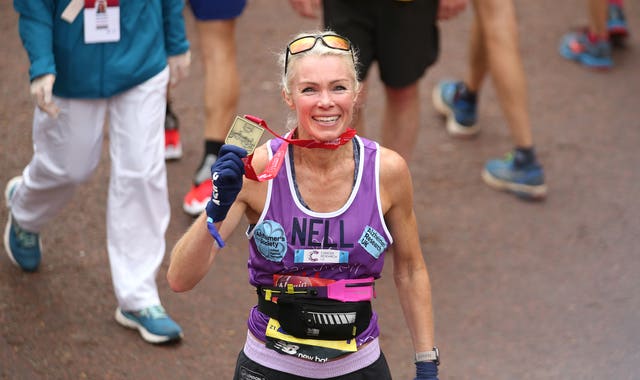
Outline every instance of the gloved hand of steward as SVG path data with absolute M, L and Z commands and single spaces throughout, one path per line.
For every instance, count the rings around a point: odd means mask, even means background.
M 189 49 L 185 53 L 173 56 L 168 56 L 168 63 L 170 71 L 170 78 L 169 82 L 171 87 L 175 87 L 178 83 L 180 81 L 185 78 L 189 75 L 189 69 L 191 61 L 191 54 Z
M 45 74 L 34 79 L 30 85 L 30 93 L 32 98 L 40 109 L 50 115 L 51 117 L 56 118 L 60 111 L 56 104 L 52 101 L 52 91 L 56 76 L 52 74 Z
M 217 159 L 211 168 L 212 188 L 212 195 L 206 207 L 207 220 L 207 224 L 209 231 L 221 248 L 225 245 L 215 226 L 214 223 L 224 220 L 231 206 L 242 188 L 244 171 L 244 163 L 241 159 L 247 156 L 247 150 L 234 145 L 226 144 L 221 148 Z

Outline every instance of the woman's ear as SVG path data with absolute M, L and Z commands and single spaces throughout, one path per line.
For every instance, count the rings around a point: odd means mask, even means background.
M 362 88 L 361 86 L 357 85 L 356 84 L 356 89 L 354 97 L 354 103 L 357 104 L 358 104 L 359 101 L 361 96 Z
M 367 95 L 367 89 L 365 83 L 361 82 L 357 82 L 355 86 L 356 88 L 356 93 L 354 97 L 354 101 L 356 105 L 356 108 L 363 106 Z
M 285 91 L 285 89 L 281 89 L 283 90 L 281 91 L 283 99 L 285 102 L 289 107 L 289 108 L 294 109 L 294 106 L 293 101 L 291 98 L 290 94 Z

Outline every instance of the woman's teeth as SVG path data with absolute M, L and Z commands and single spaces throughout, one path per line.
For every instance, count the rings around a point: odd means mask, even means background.
M 314 121 L 315 120 L 319 122 L 326 122 L 324 123 L 335 122 L 339 117 L 337 116 L 332 116 L 328 117 L 314 117 Z

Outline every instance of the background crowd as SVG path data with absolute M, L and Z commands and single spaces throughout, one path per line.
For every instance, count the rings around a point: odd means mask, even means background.
M 469 194 L 455 188 L 466 185 L 476 181 L 479 177 L 479 172 L 482 164 L 474 168 L 474 163 L 483 158 L 470 159 L 462 156 L 468 154 L 472 155 L 479 153 L 494 154 L 497 146 L 505 150 L 509 149 L 507 128 L 497 128 L 496 125 L 505 125 L 500 109 L 496 108 L 500 97 L 499 89 L 495 88 L 497 99 L 493 92 L 493 88 L 489 87 L 488 94 L 482 94 L 481 106 L 479 108 L 479 122 L 483 127 L 482 133 L 472 142 L 465 141 L 461 142 L 451 142 L 437 136 L 432 140 L 425 143 L 426 139 L 424 130 L 429 129 L 428 136 L 432 137 L 435 132 L 445 132 L 441 121 L 436 117 L 433 111 L 426 111 L 427 117 L 421 119 L 421 137 L 416 140 L 417 146 L 416 151 L 420 156 L 413 161 L 414 172 L 418 182 L 421 178 L 428 183 L 434 183 L 430 191 L 428 185 L 425 189 L 424 199 L 417 199 L 418 205 L 424 207 L 425 213 L 429 213 L 430 208 L 435 202 L 441 201 L 446 208 L 446 204 L 464 206 L 464 210 L 458 210 L 461 214 L 447 220 L 438 220 L 436 227 L 431 220 L 427 219 L 425 235 L 427 240 L 431 237 L 440 236 L 448 240 L 452 239 L 451 234 L 457 234 L 458 228 L 470 227 L 459 219 L 463 216 L 471 214 L 483 208 L 474 207 L 478 203 L 468 200 L 466 205 L 461 205 L 464 200 L 464 194 Z M 275 75 L 264 67 L 269 65 L 265 62 L 274 62 L 273 56 L 270 51 L 278 46 L 301 27 L 316 25 L 301 19 L 290 31 L 273 31 L 273 41 L 256 45 L 263 48 L 243 50 L 240 54 L 240 68 L 242 80 L 240 88 L 242 93 L 238 109 L 243 110 L 251 107 L 251 112 L 260 113 L 262 117 L 275 121 L 275 123 L 270 121 L 270 125 L 277 124 L 278 120 L 282 120 L 282 116 L 277 112 L 278 106 L 271 107 L 269 101 L 261 99 L 257 99 L 261 94 L 265 94 L 275 89 L 269 82 Z M 185 152 L 185 157 L 193 159 L 188 163 L 169 163 L 168 170 L 169 184 L 169 198 L 172 204 L 173 217 L 178 219 L 175 229 L 169 232 L 168 239 L 175 241 L 175 237 L 189 220 L 179 218 L 175 205 L 180 203 L 181 196 L 176 197 L 177 193 L 184 192 L 185 187 L 177 188 L 172 188 L 171 182 L 184 181 L 185 175 L 178 171 L 185 171 L 185 166 L 193 166 L 196 156 L 202 154 L 202 138 L 197 136 L 203 130 L 198 126 L 193 126 L 184 120 L 196 121 L 201 120 L 198 116 L 188 115 L 202 112 L 200 106 L 201 100 L 197 100 L 191 93 L 198 93 L 194 89 L 201 85 L 201 79 L 193 79 L 193 74 L 185 83 L 184 89 L 179 88 L 173 92 L 173 108 L 181 122 L 181 131 L 188 136 L 183 141 L 183 148 Z M 540 116 L 533 116 L 534 124 L 533 130 L 542 136 L 541 140 L 543 144 L 539 149 L 543 163 L 549 158 L 562 154 L 569 155 L 575 155 L 582 149 L 578 138 L 577 131 L 572 131 L 562 134 L 556 130 L 551 130 L 551 126 L 539 125 L 547 122 L 555 126 L 552 113 L 558 113 L 562 112 L 573 114 L 569 110 L 559 108 L 557 102 L 546 106 L 544 111 L 540 110 L 541 106 L 540 97 L 540 87 L 544 80 L 532 80 L 530 75 L 528 82 L 534 100 L 531 109 L 532 115 L 545 114 Z M 456 34 L 458 40 L 448 39 L 444 33 L 442 46 L 443 54 L 439 59 L 437 69 L 426 74 L 429 79 L 424 85 L 430 84 L 435 88 L 435 82 L 444 77 L 451 75 L 462 77 L 465 73 L 466 51 L 468 32 L 472 21 L 470 15 L 477 10 L 469 8 L 466 15 L 464 14 L 453 25 L 443 26 L 443 33 L 461 31 Z M 559 60 L 554 63 L 554 67 L 562 67 L 564 72 L 570 73 L 569 78 L 583 78 L 594 83 L 614 83 L 619 76 L 615 70 L 624 72 L 627 68 L 631 59 L 635 58 L 633 50 L 629 45 L 633 46 L 634 36 L 627 30 L 626 49 L 619 50 L 621 55 L 617 55 L 616 50 L 611 50 L 616 63 L 609 73 L 599 73 L 586 70 L 577 72 L 584 69 L 579 66 L 566 63 Z M 539 60 L 530 58 L 534 54 L 539 54 L 540 49 L 553 50 L 552 53 L 544 53 L 548 60 L 553 59 L 559 49 L 563 53 L 562 47 L 566 41 L 560 32 L 556 37 L 556 43 L 547 42 L 542 46 L 534 45 L 528 39 L 523 43 L 524 49 L 524 67 L 534 72 L 534 78 L 538 79 L 540 71 L 536 65 Z M 495 199 L 495 205 L 506 205 L 520 210 L 520 214 L 528 213 L 533 219 L 546 214 L 539 209 L 523 208 L 530 207 L 512 203 L 499 194 L 484 193 L 479 186 L 471 185 L 470 189 L 476 194 L 482 194 L 483 198 Z M 541 12 L 536 6 L 528 7 L 516 1 L 516 9 L 523 9 L 518 15 L 522 25 L 520 28 L 525 30 L 524 36 L 536 35 L 534 31 L 530 30 L 536 23 L 532 20 L 527 20 L 529 13 Z M 380 117 L 376 117 L 376 98 L 369 95 L 367 107 L 372 111 L 367 114 L 367 120 L 371 120 L 371 134 L 382 134 L 384 127 L 380 125 Z M 574 178 L 580 173 L 589 173 L 578 167 L 574 173 L 565 173 L 558 170 L 556 165 L 551 167 L 557 169 L 551 172 L 563 178 L 555 180 L 552 174 L 547 176 L 549 183 L 558 183 L 561 191 L 566 190 L 568 186 L 563 186 L 561 181 L 567 178 Z M 541 243 L 526 233 L 520 236 L 520 242 L 511 240 L 516 237 L 507 238 L 508 244 L 519 248 L 527 242 L 539 247 L 549 246 L 550 243 Z M 16 158 L 12 160 L 6 160 L 7 169 L 6 180 L 12 175 L 8 172 L 18 173 L 26 162 L 25 160 L 18 162 Z M 594 114 L 612 113 L 609 106 L 599 104 L 596 100 L 587 98 L 587 102 L 592 105 L 591 109 Z M 96 249 L 96 245 L 100 245 L 102 240 L 97 240 L 98 243 L 75 236 L 76 240 L 81 239 L 77 246 L 84 247 L 80 250 L 88 252 Z M 256 71 L 248 71 L 242 68 L 242 63 L 254 59 L 253 63 L 267 72 L 263 74 Z M 463 169 L 467 169 L 463 178 L 450 175 L 452 166 L 461 163 Z M 12 121 L 16 128 L 20 125 L 23 132 L 27 131 L 31 123 L 23 116 L 21 125 L 18 121 L 22 120 L 18 115 L 16 121 Z M 601 120 L 599 116 L 588 116 L 586 110 L 575 117 L 585 122 Z M 199 319 L 203 317 L 194 309 L 195 315 L 190 315 L 182 311 L 178 311 L 182 317 L 181 321 L 186 322 L 190 319 Z M 69 249 L 67 244 L 60 245 L 55 239 L 56 233 L 44 234 L 45 238 L 52 236 L 52 247 L 65 247 Z M 260 13 L 248 13 L 254 17 L 245 22 L 253 25 L 259 22 Z M 423 97 L 421 106 L 424 110 L 431 109 L 430 98 Z M 631 137 L 625 141 L 620 145 L 628 144 L 634 141 L 634 135 L 628 135 L 630 131 L 619 131 L 622 135 Z M 497 250 L 506 251 L 506 247 L 498 244 L 497 248 L 488 247 L 481 243 L 485 251 Z M 564 19 L 565 27 L 576 24 L 579 26 L 578 20 Z M 267 11 L 254 3 L 250 3 L 247 11 L 251 11 L 251 5 L 255 6 L 255 10 Z M 568 236 L 569 241 L 580 241 L 580 229 L 577 236 Z M 25 55 L 12 58 L 25 65 Z M 23 141 L 25 147 L 31 145 L 23 138 L 10 141 L 15 142 Z M 633 173 L 629 172 L 622 178 L 630 181 L 633 177 Z M 443 248 L 436 244 L 434 248 L 426 249 L 436 255 L 437 248 Z M 239 42 L 247 41 L 248 36 L 244 34 L 238 37 Z M 262 57 L 253 57 L 256 51 L 266 51 Z M 447 155 L 449 158 L 438 161 L 434 159 L 439 155 Z M 519 221 L 525 227 L 532 227 L 533 222 Z M 463 235 L 467 240 L 475 235 L 471 232 Z M 550 185 L 550 194 L 555 194 L 556 186 Z M 549 202 L 552 198 L 547 202 L 535 207 L 550 207 Z M 575 59 L 585 66 L 589 66 L 584 59 Z M 489 225 L 489 229 L 501 229 L 496 227 L 495 222 Z M 68 210 L 66 215 L 75 215 L 73 208 Z M 448 224 L 452 227 L 454 232 L 446 232 Z M 561 152 L 557 152 L 553 149 L 558 147 L 566 149 Z M 441 251 L 457 252 L 449 247 Z M 376 94 L 376 87 L 373 83 L 371 92 Z M 480 148 L 469 148 L 474 144 L 480 144 Z M 98 261 L 92 251 L 91 260 Z M 550 37 L 548 32 L 540 33 L 545 37 Z M 558 73 L 550 72 L 548 76 L 553 77 Z M 436 315 L 438 315 L 437 306 L 437 289 L 436 292 Z M 296 17 L 289 10 L 288 17 Z M 439 321 L 436 321 L 436 335 L 438 330 Z M 454 71 L 448 71 L 450 67 L 455 65 Z M 194 55 L 203 54 L 202 52 L 194 51 Z M 253 92 L 244 89 L 248 88 L 258 90 Z M 616 24 L 616 31 L 620 31 L 619 24 Z M 573 98 L 581 99 L 578 95 L 573 94 Z M 483 220 L 476 217 L 472 217 L 471 220 Z M 615 117 L 610 117 L 610 118 L 615 125 Z M 435 261 L 447 259 L 443 257 L 440 259 L 434 258 Z M 183 165 L 172 169 L 172 165 Z M 100 286 L 107 287 L 108 281 Z M 223 278 L 227 278 L 225 274 L 219 273 Z M 586 8 L 576 8 L 583 10 L 587 14 Z M 24 107 L 24 112 L 28 112 L 28 107 Z M 615 47 L 620 45 L 617 39 Z M 185 103 L 182 99 L 191 99 Z M 85 216 L 77 217 L 81 221 Z M 215 279 L 214 281 L 225 281 L 222 279 Z M 445 340 L 442 336 L 438 336 L 440 340 Z M 448 309 L 445 303 L 444 312 Z M 597 42 L 598 38 L 590 38 Z M 445 191 L 441 195 L 436 192 Z M 71 264 L 73 265 L 88 265 L 86 264 Z M 185 301 L 170 301 L 180 303 Z M 189 34 L 190 38 L 196 34 Z M 598 198 L 597 188 L 595 196 Z M 49 246 L 45 240 L 45 247 Z M 571 120 L 566 114 L 564 117 Z M 54 260 L 51 254 L 49 259 Z M 596 127 L 595 134 L 599 131 Z M 587 138 L 587 143 L 592 141 Z M 247 46 L 239 43 L 239 46 Z M 610 78 L 604 78 L 607 74 Z M 633 164 L 633 158 L 629 161 Z M 579 246 L 579 242 L 573 244 Z M 74 261 L 70 257 L 68 261 Z M 617 2 L 616 6 L 622 5 Z M 5 155 L 7 150 L 3 149 Z M 461 224 L 455 226 L 456 222 Z M 430 88 L 425 92 L 429 93 Z M 57 236 L 64 236 L 63 233 Z M 587 34 L 587 39 L 591 35 Z M 565 92 L 563 96 L 568 96 Z M 626 173 L 623 168 L 622 173 Z M 588 231 L 590 227 L 585 227 Z M 43 259 L 47 261 L 47 256 Z M 62 265 L 53 263 L 52 265 Z M 591 162 L 586 158 L 585 161 Z M 596 112 L 601 110 L 605 112 Z M 555 28 L 558 30 L 563 28 Z M 195 322 L 187 322 L 190 324 Z

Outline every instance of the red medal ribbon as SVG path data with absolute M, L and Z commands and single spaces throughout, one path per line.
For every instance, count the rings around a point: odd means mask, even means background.
M 296 129 L 286 134 L 283 138 L 269 128 L 264 120 L 251 115 L 244 115 L 245 118 L 258 124 L 268 131 L 277 138 L 283 140 L 282 144 L 268 163 L 264 171 L 259 175 L 257 175 L 251 163 L 254 154 L 252 154 L 243 159 L 245 166 L 245 176 L 250 179 L 262 182 L 271 179 L 275 178 L 284 160 L 287 148 L 289 143 L 306 148 L 313 148 L 336 149 L 349 141 L 357 134 L 355 129 L 349 128 L 335 140 L 328 142 L 321 142 L 313 140 L 290 139 Z

